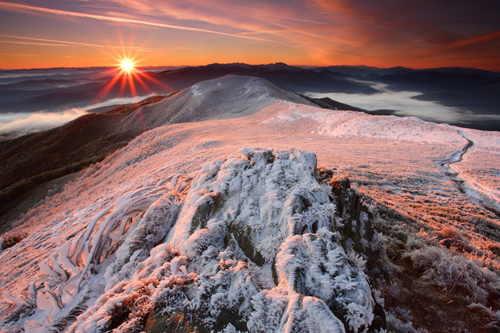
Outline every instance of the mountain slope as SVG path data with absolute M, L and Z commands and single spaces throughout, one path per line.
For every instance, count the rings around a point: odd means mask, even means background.
M 200 83 L 167 98 L 155 97 L 124 107 L 119 107 L 104 113 L 86 115 L 58 128 L 6 141 L 0 141 L 0 172 L 3 176 L 0 180 L 0 205 L 5 209 L 0 209 L 0 213 L 8 208 L 7 203 L 29 190 L 42 183 L 80 170 L 90 164 L 102 160 L 105 156 L 122 147 L 138 135 L 149 129 L 173 123 L 236 117 L 253 114 L 280 99 L 310 105 L 314 104 L 297 95 L 284 91 L 261 79 L 241 76 L 228 76 L 218 80 Z
M 106 331 L 219 330 L 256 332 L 298 330 L 324 332 L 387 329 L 412 332 L 422 329 L 434 332 L 487 329 L 498 325 L 498 294 L 500 259 L 500 218 L 493 213 L 498 204 L 499 133 L 490 133 L 425 122 L 416 118 L 378 117 L 356 112 L 332 111 L 286 101 L 276 101 L 254 114 L 243 117 L 172 124 L 146 131 L 98 164 L 91 166 L 78 178 L 20 219 L 23 226 L 15 231 L 28 233 L 24 239 L 0 253 L 0 265 L 10 268 L 0 272 L 2 298 L 0 312 L 2 328 L 13 330 Z M 218 84 L 201 89 L 200 100 Z M 225 99 L 221 97 L 223 116 Z M 256 100 L 237 98 L 241 102 Z
M 148 129 L 169 124 L 239 117 L 251 115 L 272 104 L 278 100 L 282 100 L 309 105 L 316 105 L 296 94 L 282 90 L 269 82 L 256 77 L 228 75 L 222 78 L 201 82 L 183 90 L 172 97 L 154 105 L 148 106 L 131 114 L 126 121 L 143 127 Z

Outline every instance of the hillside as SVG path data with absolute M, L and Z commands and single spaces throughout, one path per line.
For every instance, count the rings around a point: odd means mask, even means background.
M 176 95 L 180 104 L 189 95 L 194 103 L 179 112 L 179 119 L 205 121 L 173 123 L 143 132 L 121 149 L 91 167 L 64 188 L 24 215 L 10 236 L 25 234 L 23 239 L 0 253 L 0 265 L 10 268 L 0 272 L 0 326 L 7 331 L 129 332 L 194 331 L 254 332 L 287 331 L 348 332 L 384 330 L 406 332 L 478 331 L 497 328 L 500 257 L 500 177 L 500 134 L 431 123 L 411 117 L 373 116 L 358 112 L 327 110 L 273 97 L 261 104 L 271 94 L 268 82 L 251 78 L 251 88 L 235 84 L 235 76 L 205 82 Z M 173 97 L 144 108 L 158 111 L 163 123 L 175 118 L 169 107 Z M 227 94 L 219 90 L 227 83 L 241 93 Z M 143 112 L 144 124 L 149 124 L 148 112 Z M 204 96 L 210 96 L 210 104 L 203 105 Z M 222 96 L 218 106 L 212 96 Z
M 83 169 L 90 164 L 98 162 L 114 151 L 125 146 L 134 138 L 147 130 L 172 123 L 198 121 L 243 116 L 252 114 L 280 99 L 310 105 L 314 104 L 297 95 L 284 91 L 261 79 L 241 76 L 229 76 L 216 83 L 200 83 L 168 97 L 153 97 L 129 106 L 119 107 L 100 114 L 88 114 L 58 128 L 5 141 L 0 141 L 0 196 L 0 222 L 4 222 L 1 215 L 13 208 L 8 203 L 30 190 L 43 183 Z

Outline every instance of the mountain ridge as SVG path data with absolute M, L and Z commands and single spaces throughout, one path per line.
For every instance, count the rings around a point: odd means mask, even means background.
M 414 69 L 401 67 L 379 68 L 359 66 L 299 67 L 279 63 L 263 65 L 251 65 L 239 63 L 231 64 L 211 64 L 203 66 L 172 68 L 161 72 L 159 67 L 156 71 L 142 73 L 150 78 L 145 81 L 148 86 L 146 90 L 141 84 L 136 86 L 136 95 L 167 94 L 184 89 L 201 81 L 213 79 L 229 74 L 259 77 L 268 80 L 282 89 L 304 94 L 311 93 L 341 93 L 373 95 L 381 92 L 375 84 L 386 83 L 390 91 L 396 92 L 409 90 L 422 94 L 430 94 L 424 98 L 429 101 L 467 113 L 466 120 L 450 120 L 454 125 L 485 130 L 498 130 L 500 126 L 498 107 L 500 103 L 500 73 L 492 72 L 470 68 L 450 67 L 423 69 Z M 60 111 L 72 107 L 89 108 L 97 102 L 96 97 L 109 99 L 134 95 L 126 84 L 124 89 L 120 89 L 118 84 L 107 92 L 106 96 L 102 96 L 102 92 L 107 90 L 106 86 L 112 83 L 113 77 L 88 70 L 91 77 L 82 76 L 85 70 L 75 71 L 75 80 L 68 80 L 66 87 L 59 87 L 56 80 L 51 87 L 44 86 L 42 90 L 37 90 L 29 80 L 25 83 L 33 88 L 19 91 L 20 84 L 14 83 L 11 90 L 8 85 L 0 88 L 0 112 Z M 398 109 L 387 107 L 379 107 L 379 114 L 398 114 Z M 459 98 L 451 100 L 445 96 L 455 95 Z M 442 122 L 441 118 L 437 116 L 433 121 Z
M 28 235 L 0 253 L 0 264 L 14 269 L 1 271 L 3 299 L 0 303 L 1 324 L 7 328 L 70 331 L 176 329 L 243 331 L 285 331 L 286 327 L 316 332 L 361 331 L 365 328 L 441 332 L 453 328 L 472 330 L 496 325 L 500 237 L 499 218 L 478 203 L 468 191 L 461 191 L 453 179 L 461 176 L 465 187 L 480 183 L 486 195 L 497 188 L 498 134 L 429 123 L 414 117 L 373 116 L 357 112 L 327 110 L 307 105 L 279 100 L 249 116 L 171 124 L 146 131 L 103 161 L 93 165 L 73 181 L 22 217 L 19 222 Z M 199 100 L 210 89 L 217 93 L 217 79 L 209 86 L 185 91 Z M 242 109 L 246 108 L 245 100 L 234 94 Z M 454 175 L 442 165 L 453 162 Z
M 280 99 L 311 105 L 314 104 L 297 95 L 284 91 L 261 79 L 241 76 L 228 76 L 217 81 L 203 82 L 167 97 L 152 97 L 141 102 L 123 107 L 117 107 L 109 111 L 98 114 L 88 114 L 58 128 L 5 141 L 0 141 L 0 169 L 3 176 L 0 183 L 0 205 L 3 215 L 12 208 L 7 204 L 24 193 L 47 181 L 81 170 L 89 165 L 100 161 L 116 150 L 123 147 L 140 134 L 153 128 L 179 122 L 201 121 L 211 119 L 237 117 L 253 114 Z M 204 90 L 204 96 L 197 96 L 197 89 Z

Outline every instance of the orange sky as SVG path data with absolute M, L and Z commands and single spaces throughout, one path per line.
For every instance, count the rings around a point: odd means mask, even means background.
M 500 71 L 500 2 L 488 0 L 463 1 L 437 0 L 286 0 L 213 0 L 164 1 L 160 0 L 109 0 L 105 1 L 61 0 L 29 0 L 13 2 L 0 2 L 0 69 L 27 68 L 107 66 L 116 65 L 121 58 L 134 57 L 139 65 L 202 65 L 212 63 L 242 62 L 252 64 L 283 62 L 293 65 L 365 65 L 381 67 L 403 66 L 417 68 L 453 66 L 473 67 Z

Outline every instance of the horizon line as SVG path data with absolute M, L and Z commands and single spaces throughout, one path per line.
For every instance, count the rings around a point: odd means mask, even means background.
M 428 67 L 410 67 L 398 65 L 389 67 L 379 67 L 377 66 L 360 64 L 356 65 L 348 65 L 344 64 L 340 65 L 304 65 L 288 64 L 281 62 L 253 64 L 240 62 L 221 63 L 215 62 L 201 65 L 139 65 L 134 67 L 138 68 L 159 67 L 181 68 L 190 67 L 203 67 L 213 65 L 235 65 L 237 64 L 253 66 L 265 66 L 277 64 L 283 64 L 290 67 L 311 68 L 340 67 L 369 67 L 381 69 L 404 68 L 414 70 L 427 70 L 449 68 L 474 69 L 497 73 L 500 73 L 500 69 L 495 70 L 475 67 L 461 66 L 450 66 Z M 68 69 L 109 68 L 120 67 L 116 65 L 104 65 L 100 66 L 88 66 L 80 67 L 82 66 L 70 67 L 43 67 L 21 68 L 0 68 L 0 71 L 10 71 L 33 70 L 45 70 Z

